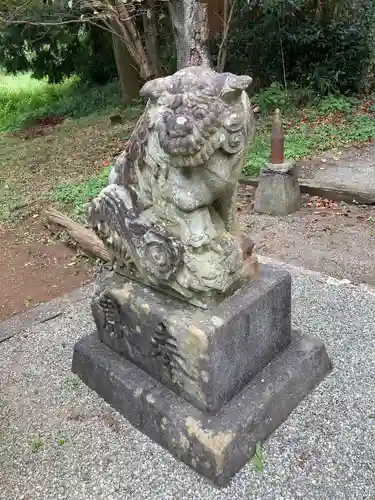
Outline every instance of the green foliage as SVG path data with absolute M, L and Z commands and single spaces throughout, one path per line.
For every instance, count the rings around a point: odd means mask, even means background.
M 287 93 L 283 88 L 278 82 L 275 82 L 258 94 L 253 96 L 252 100 L 253 104 L 259 105 L 261 111 L 265 112 L 273 110 L 277 108 L 284 108 L 288 98 Z
M 270 86 L 263 89 L 251 97 L 252 104 L 259 106 L 261 113 L 265 114 L 266 113 L 272 112 L 277 108 L 282 109 L 285 117 L 290 111 L 295 111 L 295 108 L 305 104 L 308 104 L 316 98 L 316 93 L 308 88 L 299 88 L 293 85 L 286 91 L 279 82 L 273 82 Z
M 348 114 L 354 109 L 355 104 L 358 104 L 358 100 L 354 98 L 349 98 L 339 94 L 337 95 L 330 94 L 325 98 L 320 101 L 317 108 L 318 112 L 324 115 L 334 112 L 339 112 L 343 113 Z
M 229 71 L 253 75 L 255 87 L 261 88 L 273 82 L 286 83 L 295 83 L 301 87 L 309 87 L 323 95 L 335 92 L 357 92 L 366 85 L 373 61 L 374 49 L 375 6 L 373 0 L 330 0 L 323 2 L 308 0 L 286 0 L 282 1 L 268 0 L 249 2 L 242 0 L 237 10 L 231 32 L 227 65 Z
M 108 184 L 108 175 L 111 167 L 109 166 L 104 168 L 99 175 L 83 182 L 78 182 L 64 183 L 56 186 L 51 195 L 52 200 L 56 202 L 61 206 L 69 209 L 73 211 L 73 217 L 78 220 L 85 221 L 89 204 L 92 199 L 99 194 L 102 189 Z
M 262 444 L 259 442 L 257 442 L 256 445 L 255 453 L 253 459 L 253 461 L 258 472 L 262 474 L 264 467 L 264 457 L 262 449 Z
M 31 71 L 33 76 L 39 79 L 47 77 L 50 83 L 60 83 L 66 78 L 77 74 L 82 81 L 99 84 L 105 84 L 117 75 L 115 62 L 112 47 L 111 35 L 100 27 L 87 23 L 79 22 L 80 18 L 86 12 L 81 9 L 70 9 L 65 1 L 61 0 L 52 3 L 47 6 L 36 4 L 30 4 L 29 8 L 20 10 L 20 21 L 31 21 L 32 24 L 23 23 L 6 25 L 0 32 L 0 64 L 10 73 Z
M 103 87 L 88 86 L 80 83 L 77 78 L 71 78 L 60 84 L 50 84 L 45 80 L 36 80 L 31 78 L 29 74 L 14 76 L 0 74 L 0 132 L 15 130 L 37 119 L 47 116 L 69 116 L 75 118 L 85 116 L 104 108 L 118 105 L 120 101 L 119 86 L 116 81 Z
M 41 438 L 40 437 L 36 437 L 30 440 L 30 445 L 32 453 L 36 453 L 40 451 L 43 445 L 43 442 Z
M 375 138 L 374 117 L 368 114 L 355 114 L 357 100 L 338 96 L 330 96 L 315 103 L 315 107 L 304 111 L 308 120 L 305 122 L 298 118 L 299 111 L 295 109 L 288 110 L 295 118 L 285 132 L 285 157 L 290 160 L 296 160 L 328 150 L 341 147 L 351 143 L 366 142 Z M 244 173 L 251 176 L 259 175 L 260 169 L 269 162 L 270 148 L 270 123 L 266 120 L 259 128 L 249 154 Z M 339 121 L 329 119 L 331 114 L 338 115 Z M 327 117 L 327 122 L 321 120 L 322 116 Z

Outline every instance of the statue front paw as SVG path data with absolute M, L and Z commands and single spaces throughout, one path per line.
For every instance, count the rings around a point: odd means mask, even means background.
M 201 200 L 197 199 L 195 192 L 184 189 L 177 189 L 172 195 L 171 200 L 174 205 L 178 208 L 184 212 L 192 212 L 203 205 Z

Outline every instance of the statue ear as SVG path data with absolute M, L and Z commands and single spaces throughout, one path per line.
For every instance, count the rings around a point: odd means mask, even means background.
M 165 78 L 157 78 L 149 81 L 144 84 L 140 91 L 140 96 L 144 97 L 148 99 L 156 99 L 160 97 L 162 93 L 166 88 L 166 83 Z
M 233 89 L 244 90 L 246 90 L 251 84 L 253 80 L 250 76 L 244 75 L 239 76 L 233 75 L 229 75 L 227 82 L 228 86 Z
M 230 73 L 227 77 L 226 81 L 221 93 L 223 97 L 237 96 L 247 89 L 253 81 L 251 77 L 245 75 L 237 76 Z

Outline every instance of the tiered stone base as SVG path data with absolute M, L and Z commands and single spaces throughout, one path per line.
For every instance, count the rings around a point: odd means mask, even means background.
M 85 383 L 122 414 L 136 427 L 199 473 L 220 486 L 226 485 L 230 479 L 253 455 L 256 443 L 263 440 L 282 423 L 303 398 L 318 384 L 332 368 L 323 343 L 318 339 L 301 337 L 297 332 L 291 333 L 291 276 L 284 271 L 270 266 L 261 266 L 260 279 L 239 290 L 214 308 L 204 311 L 112 274 L 100 281 L 91 305 L 98 331 L 76 343 L 72 369 Z
M 244 389 L 213 416 L 200 411 L 142 370 L 120 356 L 98 340 L 95 334 L 84 338 L 75 345 L 72 370 L 92 389 L 129 420 L 131 424 L 168 450 L 176 457 L 219 486 L 225 486 L 236 472 L 252 457 L 257 442 L 265 440 L 288 416 L 304 397 L 314 389 L 330 370 L 331 364 L 322 342 L 313 338 L 304 338 L 295 333 L 289 346 L 261 371 Z

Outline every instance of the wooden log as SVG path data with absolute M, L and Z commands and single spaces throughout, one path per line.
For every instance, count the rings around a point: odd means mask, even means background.
M 66 215 L 52 208 L 50 208 L 44 211 L 44 215 L 48 223 L 58 226 L 66 230 L 69 235 L 78 245 L 86 255 L 92 256 L 100 259 L 108 263 L 111 260 L 109 254 L 104 245 L 104 244 L 98 237 L 93 230 L 86 228 L 73 220 Z

